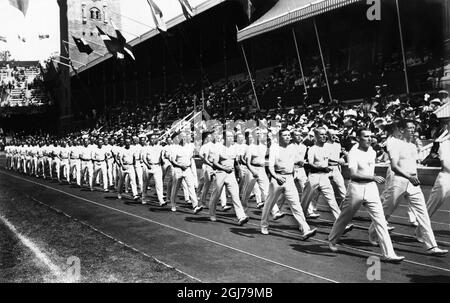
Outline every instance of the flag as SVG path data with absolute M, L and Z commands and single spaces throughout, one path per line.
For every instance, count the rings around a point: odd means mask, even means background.
M 149 4 L 153 19 L 155 24 L 158 29 L 159 30 L 163 32 L 167 32 L 167 26 L 164 20 L 163 19 L 163 14 L 160 8 L 151 0 L 147 0 L 148 4 Z
M 125 38 L 119 30 L 115 25 L 112 19 L 111 20 L 111 24 L 115 30 L 117 38 L 119 42 L 125 53 L 126 53 L 134 60 L 136 60 L 134 55 L 132 51 L 132 47 L 127 43 Z
M 22 12 L 25 17 L 28 9 L 29 1 L 29 0 L 9 0 L 10 5 L 16 8 Z
M 0 41 L 7 43 L 7 38 L 5 37 L 0 35 Z
M 187 19 L 191 19 L 194 15 L 193 10 L 188 1 L 189 0 L 178 0 L 181 6 L 183 13 L 186 18 Z
M 72 36 L 73 39 L 77 47 L 79 52 L 81 53 L 85 53 L 89 55 L 93 52 L 93 50 L 90 46 L 83 38 L 79 38 Z
M 241 4 L 246 14 L 247 14 L 248 20 L 252 20 L 251 19 L 253 12 L 254 14 L 255 8 L 251 0 L 238 0 Z
M 121 46 L 121 44 L 118 39 L 109 35 L 108 35 L 104 32 L 97 26 L 97 29 L 100 35 L 100 36 L 109 52 L 118 59 L 124 59 L 125 57 L 123 53 L 123 49 Z

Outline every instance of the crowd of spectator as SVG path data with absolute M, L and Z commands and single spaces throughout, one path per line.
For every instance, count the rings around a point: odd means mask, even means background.
M 8 64 L 0 66 L 0 107 L 6 108 L 19 107 L 41 106 L 51 104 L 52 102 L 45 90 L 44 81 L 37 63 L 34 65 L 29 65 L 21 66 L 20 64 L 16 64 L 12 67 Z

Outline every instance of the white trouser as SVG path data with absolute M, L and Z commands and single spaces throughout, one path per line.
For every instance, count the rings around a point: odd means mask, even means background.
M 87 181 L 90 188 L 94 187 L 93 186 L 93 164 L 91 160 L 84 161 L 86 160 L 81 160 L 81 179 L 80 184 Z M 87 178 L 86 176 L 87 174 Z
M 310 173 L 305 188 L 302 198 L 301 204 L 303 209 L 306 214 L 307 211 L 312 200 L 317 201 L 319 194 L 322 194 L 328 204 L 335 219 L 339 218 L 340 210 L 335 198 L 334 191 L 329 178 L 329 174 L 323 173 Z
M 134 167 L 134 165 L 130 164 L 125 164 L 127 165 L 123 165 L 120 171 L 118 187 L 118 193 L 121 194 L 123 190 L 123 186 L 125 181 L 125 179 L 128 175 L 130 182 L 131 188 L 133 196 L 136 197 L 138 194 L 136 182 L 136 175 Z
M 112 186 L 115 184 L 117 175 L 117 172 L 114 166 L 114 159 L 112 158 L 108 159 L 107 160 L 107 170 L 108 182 L 108 186 Z
M 216 177 L 215 172 L 211 166 L 205 164 L 204 163 L 202 167 L 203 179 L 203 184 L 201 194 L 200 202 L 202 206 L 204 206 L 208 203 L 206 203 L 207 195 L 210 189 L 211 185 L 212 184 L 216 182 L 213 182 Z M 226 196 L 225 187 L 224 187 L 222 191 L 219 199 L 222 207 L 226 206 L 227 200 Z
M 169 161 L 168 160 L 164 160 L 163 167 L 163 181 L 168 175 L 167 189 L 166 187 L 167 199 L 170 200 L 171 200 L 172 187 L 173 183 L 173 168 Z
M 69 160 L 68 158 L 66 159 L 61 159 L 60 164 L 60 171 L 62 171 L 62 178 L 65 178 L 69 183 L 70 179 L 70 175 L 69 173 L 70 169 Z
M 41 176 L 45 177 L 45 166 L 44 157 L 39 157 L 38 159 L 36 173 L 35 171 L 36 176 L 42 175 Z
M 338 218 L 335 222 L 329 236 L 329 241 L 335 244 L 343 234 L 346 227 L 351 221 L 362 204 L 365 206 L 373 223 L 373 227 L 377 234 L 381 249 L 382 255 L 386 257 L 392 257 L 396 256 L 389 233 L 387 229 L 387 222 L 384 216 L 382 204 L 380 199 L 377 185 L 375 182 L 365 183 L 361 183 L 349 182 L 347 193 L 342 205 L 342 211 Z
M 142 199 L 144 199 L 147 195 L 148 185 L 150 184 L 150 180 L 153 175 L 155 186 L 155 188 L 158 200 L 160 204 L 164 204 L 163 191 L 163 177 L 162 179 L 163 174 L 161 165 L 157 164 L 153 164 L 149 166 L 151 167 L 145 169 L 144 188 L 143 186 Z
M 31 156 L 26 156 L 25 159 L 25 164 L 26 172 L 27 174 L 31 174 L 33 170 L 34 165 L 33 164 L 33 157 Z
M 253 174 L 248 170 L 246 172 L 244 176 L 244 182 L 242 194 L 242 204 L 245 209 L 247 208 L 248 201 L 250 197 L 252 191 L 256 183 L 258 184 L 257 189 L 255 193 L 255 197 L 257 204 L 265 202 L 268 194 L 269 186 L 269 180 L 266 173 L 264 165 L 261 167 L 253 167 L 257 174 L 258 174 L 258 178 L 254 178 Z
M 142 165 L 139 161 L 137 161 L 138 163 L 134 165 L 135 172 L 136 174 L 136 178 L 137 184 L 139 188 L 139 191 L 137 191 L 142 193 L 143 189 L 144 179 L 144 177 Z
M 430 219 L 436 211 L 440 208 L 442 204 L 446 202 L 446 203 L 450 202 L 450 172 L 440 172 L 437 177 L 434 184 L 427 202 L 427 209 Z
M 429 249 L 437 246 L 437 245 L 431 225 L 430 219 L 427 210 L 423 193 L 422 192 L 420 186 L 414 186 L 408 179 L 394 175 L 391 178 L 390 186 L 385 189 L 383 205 L 383 209 L 387 221 L 391 215 L 402 201 L 408 200 L 417 219 L 418 225 L 418 231 L 423 239 L 426 247 Z M 373 222 L 371 226 L 372 229 Z
M 101 176 L 102 181 L 101 184 L 103 185 L 103 189 L 106 190 L 108 189 L 107 169 L 107 165 L 106 161 L 93 161 L 93 180 L 96 180 L 98 175 L 100 174 Z M 91 186 L 91 189 L 93 189 L 94 181 Z
M 52 158 L 49 156 L 47 156 L 45 165 L 47 166 L 45 167 L 48 167 L 49 174 L 50 178 L 53 178 L 52 165 Z
M 308 178 L 305 171 L 303 167 L 295 167 L 294 170 L 294 179 L 297 187 L 299 191 L 303 194 L 305 186 L 308 180 Z
M 266 202 L 268 194 L 270 183 L 265 170 L 265 167 L 255 167 L 258 174 L 258 178 L 256 179 L 254 178 L 252 173 L 247 169 L 244 176 L 243 175 L 244 181 L 242 196 L 242 204 L 246 212 L 247 210 L 248 201 L 252 192 L 254 192 L 257 204 Z M 280 208 L 276 202 L 271 210 L 271 215 L 274 216 L 280 213 Z M 257 184 L 259 186 L 254 186 Z M 279 198 L 282 199 L 282 197 Z
M 173 173 L 173 182 L 172 186 L 171 199 L 170 199 L 172 208 L 177 206 L 175 201 L 177 197 L 177 192 L 180 185 L 183 180 L 186 182 L 186 189 L 190 198 L 191 198 L 193 208 L 198 207 L 198 201 L 196 193 L 194 183 L 195 185 L 194 177 L 190 168 L 183 170 L 177 167 L 172 167 Z
M 38 156 L 33 156 L 32 161 L 32 169 L 31 174 L 37 175 L 38 160 Z
M 59 158 L 54 158 L 53 160 L 52 158 L 51 166 L 51 170 L 56 170 L 56 175 L 58 182 L 60 179 L 60 164 L 61 162 Z
M 330 180 L 334 188 L 336 199 L 339 205 L 342 203 L 346 196 L 346 189 L 344 179 L 342 175 L 340 165 L 335 165 L 337 166 L 330 166 L 331 170 L 330 174 L 331 178 Z
M 287 201 L 294 217 L 298 223 L 301 229 L 304 233 L 310 230 L 310 228 L 305 219 L 300 202 L 299 195 L 295 184 L 293 175 L 283 175 L 286 181 L 283 185 L 279 185 L 274 178 L 270 181 L 268 196 L 262 212 L 261 223 L 262 228 L 269 228 L 269 214 L 274 206 L 281 196 Z
M 389 188 L 390 185 L 394 174 L 391 169 L 391 168 L 390 164 L 387 168 L 385 182 L 385 188 Z M 408 219 L 410 223 L 415 222 L 417 221 L 413 212 L 410 204 L 408 204 L 407 211 Z M 383 191 L 381 196 L 381 200 L 384 201 L 386 199 L 386 195 L 387 191 Z
M 215 183 L 214 181 L 216 187 L 213 192 L 210 199 L 209 206 L 211 216 L 216 216 L 216 208 L 217 202 L 222 194 L 225 186 L 226 187 L 231 197 L 232 202 L 234 207 L 235 213 L 239 221 L 240 220 L 246 218 L 246 215 L 241 203 L 239 196 L 239 186 L 236 179 L 234 170 L 229 174 L 223 171 L 216 171 L 215 176 Z
M 191 166 L 192 174 L 194 177 L 194 187 L 197 188 L 199 187 L 199 185 L 197 173 L 197 169 L 196 165 L 195 160 L 193 157 L 191 160 Z
M 81 184 L 81 160 L 79 159 L 70 159 L 69 182 L 71 179 L 71 178 L 74 174 L 74 169 L 75 171 L 75 175 L 76 183 L 79 187 Z

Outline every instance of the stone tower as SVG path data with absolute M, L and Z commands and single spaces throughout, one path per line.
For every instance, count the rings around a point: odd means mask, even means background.
M 86 63 L 100 56 L 97 53 L 104 54 L 108 51 L 102 46 L 104 45 L 98 34 L 96 27 L 97 25 L 105 32 L 111 35 L 115 36 L 114 29 L 111 24 L 110 20 L 113 20 L 114 23 L 120 30 L 121 26 L 121 11 L 120 0 L 68 0 L 68 12 L 69 42 L 71 43 L 69 46 L 70 56 L 73 61 L 75 67 L 78 68 L 81 64 L 77 62 Z M 85 39 L 96 53 L 87 54 L 79 53 L 73 41 L 72 36 Z

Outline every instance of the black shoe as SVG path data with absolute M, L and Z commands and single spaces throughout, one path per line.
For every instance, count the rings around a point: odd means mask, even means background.
M 343 235 L 344 235 L 349 232 L 354 228 L 354 225 L 352 224 L 350 224 L 346 226 L 344 230 Z
M 314 228 L 307 232 L 302 235 L 302 241 L 304 241 L 311 237 L 312 237 L 316 234 L 317 230 L 318 229 Z
M 239 220 L 238 223 L 241 227 L 242 226 L 248 222 L 249 221 L 249 217 L 245 217 L 245 218 Z

